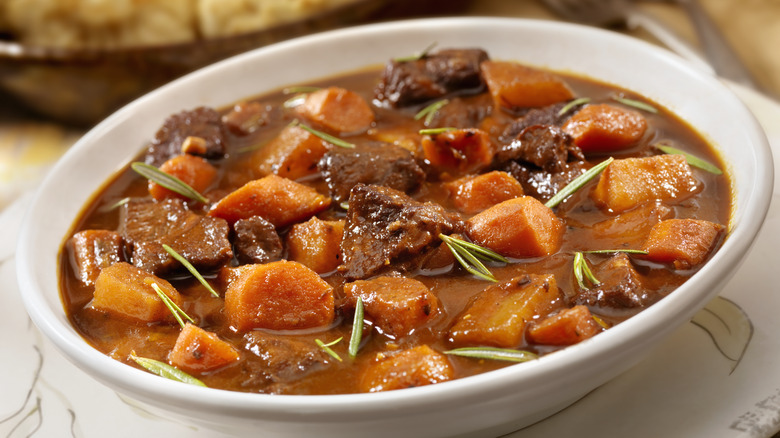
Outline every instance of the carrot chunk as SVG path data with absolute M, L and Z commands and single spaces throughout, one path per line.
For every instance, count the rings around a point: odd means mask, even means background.
M 521 184 L 513 177 L 506 172 L 498 171 L 493 171 L 482 175 L 468 176 L 446 184 L 452 200 L 456 208 L 467 214 L 475 214 L 503 201 L 522 196 L 524 192 Z
M 435 295 L 420 281 L 404 277 L 394 277 L 384 276 L 366 280 L 360 280 L 344 285 L 344 292 L 348 301 L 353 306 L 358 297 L 362 298 L 365 314 L 369 316 L 380 331 L 393 337 L 406 336 L 432 319 L 439 313 L 439 302 Z
M 572 136 L 574 143 L 586 153 L 595 152 L 610 152 L 633 147 L 642 138 L 647 128 L 647 122 L 642 114 L 633 110 L 605 104 L 595 104 L 586 106 L 571 117 L 562 127 L 565 132 Z
M 256 152 L 251 159 L 257 169 L 263 174 L 273 174 L 294 180 L 313 174 L 317 171 L 317 163 L 329 149 L 320 138 L 298 126 L 291 125 L 286 127 L 266 145 Z
M 506 282 L 490 286 L 479 294 L 459 317 L 449 331 L 450 340 L 457 345 L 488 346 L 503 348 L 513 348 L 520 345 L 528 322 L 538 318 L 544 318 L 552 311 L 561 305 L 561 296 L 554 275 L 523 275 Z
M 366 131 L 374 121 L 374 114 L 369 105 L 364 98 L 355 92 L 338 87 L 330 87 L 307 94 L 304 103 L 296 108 L 299 113 L 306 118 L 328 129 L 341 133 L 353 133 Z
M 574 97 L 573 93 L 562 79 L 554 74 L 512 62 L 498 61 L 483 61 L 480 66 L 485 81 L 497 107 L 517 108 L 540 107 L 568 100 Z
M 297 262 L 285 261 L 278 261 L 266 264 L 250 265 L 236 272 L 237 276 L 229 285 L 225 293 L 225 311 L 232 327 L 239 332 L 260 328 L 276 330 L 291 330 L 318 327 L 330 324 L 334 318 L 334 299 L 333 288 L 319 277 L 317 273 Z
M 240 219 L 244 219 L 254 216 L 259 216 L 274 225 L 277 229 L 306 219 L 328 208 L 331 201 L 328 197 L 320 194 L 312 188 L 272 174 L 258 180 L 251 181 L 223 198 L 211 207 L 208 215 L 222 218 L 228 221 L 231 225 Z
M 528 196 L 523 196 L 502 202 L 470 218 L 467 222 L 469 238 L 476 243 L 487 247 L 505 256 L 521 258 L 545 256 L 553 254 L 560 248 L 565 228 L 563 222 L 547 207 L 535 198 Z
M 455 129 L 432 135 L 423 136 L 422 145 L 424 156 L 434 167 L 449 171 L 471 172 L 487 166 L 492 162 L 495 152 L 495 148 L 486 132 L 478 129 Z
M 654 200 L 595 224 L 591 228 L 591 237 L 588 241 L 589 247 L 617 248 L 628 248 L 637 249 L 642 245 L 653 226 L 663 220 L 672 218 L 674 214 L 672 208 L 657 200 Z
M 679 201 L 689 197 L 699 191 L 699 185 L 683 155 L 658 155 L 653 157 L 619 159 L 612 162 L 601 174 L 597 186 L 591 193 L 591 198 L 601 207 L 619 213 L 633 208 L 641 204 L 655 200 L 667 201 Z
M 182 154 L 170 158 L 159 167 L 160 170 L 181 180 L 200 193 L 206 190 L 215 181 L 217 174 L 217 169 L 206 160 L 197 156 L 186 154 Z M 167 198 L 178 197 L 176 198 L 188 199 L 186 197 L 161 186 L 156 183 L 149 181 L 148 187 L 150 196 L 159 201 Z
M 286 239 L 289 260 L 296 261 L 321 274 L 333 271 L 342 263 L 341 245 L 344 229 L 345 220 L 331 221 L 323 221 L 313 216 L 309 221 L 293 225 L 290 229 Z
M 718 242 L 721 233 L 724 229 L 723 225 L 708 221 L 692 219 L 669 219 L 656 224 L 652 229 L 642 249 L 648 253 L 645 257 L 649 260 L 661 263 L 672 263 L 676 269 L 689 269 L 703 263 L 709 254 Z
M 180 333 L 173 348 L 168 355 L 169 362 L 174 366 L 188 373 L 201 373 L 215 370 L 238 360 L 240 356 L 238 351 L 229 343 L 221 339 L 215 334 L 192 324 L 187 323 Z
M 527 338 L 530 342 L 538 344 L 555 345 L 572 345 L 598 334 L 603 328 L 595 321 L 589 309 L 583 305 L 578 305 L 571 308 L 563 309 L 558 313 L 541 321 L 537 324 L 530 326 L 527 333 Z
M 393 390 L 415 387 L 451 380 L 454 376 L 454 369 L 445 355 L 434 350 L 425 344 L 402 351 L 389 357 L 383 357 L 380 353 L 379 361 L 371 364 L 362 374 L 359 387 L 362 392 L 375 392 Z
M 131 319 L 144 322 L 157 322 L 172 319 L 171 313 L 154 289 L 152 284 L 156 284 L 176 305 L 181 306 L 182 300 L 180 295 L 172 285 L 167 281 L 142 270 L 126 262 L 118 262 L 101 270 L 96 280 L 92 307 L 104 311 Z

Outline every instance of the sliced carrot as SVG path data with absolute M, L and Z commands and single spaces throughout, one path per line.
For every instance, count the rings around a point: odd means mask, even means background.
M 299 262 L 320 274 L 334 271 L 342 262 L 341 248 L 340 246 L 344 230 L 345 220 L 329 221 L 324 221 L 313 216 L 309 221 L 293 225 L 287 235 L 286 242 L 288 253 L 288 259 Z
M 308 186 L 274 175 L 269 175 L 258 180 L 251 181 L 223 198 L 211 207 L 208 215 L 222 218 L 228 221 L 231 225 L 238 220 L 260 215 L 278 229 L 306 219 L 326 209 L 330 204 L 330 198 L 319 193 Z
M 505 256 L 518 258 L 546 256 L 554 253 L 560 249 L 565 228 L 563 222 L 547 207 L 535 198 L 528 196 L 523 196 L 502 202 L 472 217 L 467 221 L 469 238 L 476 243 L 491 249 Z
M 251 159 L 257 169 L 263 174 L 273 174 L 294 180 L 317 173 L 317 163 L 329 149 L 320 138 L 298 126 L 289 125 L 267 144 L 256 152 Z
M 307 94 L 304 103 L 296 108 L 299 113 L 306 118 L 330 130 L 342 133 L 353 133 L 366 131 L 374 121 L 374 114 L 371 108 L 364 98 L 355 92 L 338 87 L 329 87 Z
M 236 273 L 236 277 L 229 285 L 225 293 L 225 311 L 232 327 L 239 332 L 260 328 L 275 330 L 292 330 L 326 326 L 333 321 L 335 312 L 333 288 L 319 277 L 317 273 L 297 262 L 285 261 L 279 261 L 266 264 L 250 265 Z
M 214 333 L 205 330 L 187 322 L 185 326 L 181 331 L 173 348 L 168 355 L 169 362 L 174 366 L 186 372 L 196 374 L 212 371 L 237 361 L 240 357 L 239 352 L 229 343 L 221 339 Z
M 464 177 L 446 184 L 454 205 L 461 211 L 468 214 L 475 214 L 503 201 L 515 198 L 524 195 L 522 185 L 513 177 L 506 172 L 498 171 L 494 171 L 480 175 Z
M 447 357 L 426 345 L 421 345 L 416 347 L 402 351 L 389 357 L 380 357 L 378 361 L 371 364 L 362 374 L 359 386 L 362 392 L 376 392 L 416 387 L 450 380 L 454 378 L 454 370 Z
M 156 284 L 177 306 L 181 306 L 182 302 L 181 296 L 169 282 L 153 275 L 125 262 L 118 262 L 101 270 L 95 282 L 94 296 L 92 302 L 93 308 L 131 319 L 144 322 L 159 322 L 173 319 L 171 312 L 157 294 L 152 284 Z
M 181 180 L 190 186 L 198 192 L 203 193 L 215 181 L 217 174 L 217 169 L 206 160 L 197 156 L 187 154 L 183 154 L 172 157 L 159 167 L 160 170 Z M 149 180 L 149 193 L 154 199 L 159 200 L 175 197 L 186 199 L 186 197 L 163 187 Z
M 424 156 L 433 166 L 448 171 L 471 172 L 486 167 L 492 162 L 495 152 L 495 148 L 486 132 L 478 129 L 456 129 L 436 134 L 423 136 L 422 145 Z
M 589 309 L 583 305 L 578 305 L 571 308 L 563 309 L 558 313 L 541 321 L 537 324 L 533 325 L 528 328 L 527 337 L 528 341 L 536 344 L 555 345 L 572 345 L 589 338 L 597 334 L 602 331 L 602 327 L 595 321 Z
M 514 62 L 496 61 L 483 61 L 480 67 L 490 92 L 497 107 L 519 108 L 540 107 L 572 99 L 574 95 L 564 81 L 558 76 L 551 73 L 525 66 Z
M 611 152 L 635 146 L 643 136 L 647 128 L 647 123 L 643 115 L 636 111 L 607 104 L 595 104 L 586 106 L 571 117 L 563 126 L 563 130 L 573 137 L 574 143 L 586 153 L 595 152 Z
M 676 269 L 689 269 L 703 263 L 707 257 L 716 245 L 725 226 L 710 221 L 691 219 L 669 219 L 656 224 L 652 229 L 642 249 L 648 253 L 645 257 L 649 260 L 661 263 L 672 263 Z

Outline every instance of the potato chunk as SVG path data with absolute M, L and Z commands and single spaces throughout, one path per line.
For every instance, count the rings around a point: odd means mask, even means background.
M 574 143 L 586 153 L 595 152 L 610 152 L 628 148 L 636 145 L 643 136 L 647 128 L 647 122 L 642 114 L 633 110 L 605 104 L 596 104 L 586 106 L 571 117 L 563 126 L 563 130 L 573 137 Z
M 463 177 L 446 185 L 452 200 L 456 208 L 465 213 L 470 214 L 478 213 L 498 203 L 524 195 L 522 185 L 513 177 L 506 172 L 498 171 L 494 171 L 480 175 Z
M 404 277 L 394 277 L 384 276 L 366 280 L 361 280 L 346 284 L 343 291 L 352 306 L 359 296 L 363 300 L 365 313 L 374 321 L 375 325 L 380 331 L 393 337 L 407 336 L 439 314 L 439 301 L 424 284 L 417 280 Z
M 653 226 L 663 220 L 673 218 L 674 210 L 660 201 L 654 200 L 594 224 L 591 228 L 591 238 L 588 243 L 591 247 L 638 249 L 642 245 Z
M 333 288 L 310 269 L 299 263 L 287 261 L 279 261 L 266 264 L 248 265 L 237 272 L 235 278 L 229 285 L 225 293 L 225 311 L 232 327 L 239 332 L 260 328 L 275 330 L 291 330 L 318 327 L 330 324 L 334 318 L 334 301 Z
M 207 331 L 192 324 L 187 323 L 180 333 L 173 348 L 169 354 L 168 359 L 172 365 L 186 372 L 196 374 L 215 370 L 238 360 L 240 356 L 237 350 L 227 342 L 221 339 L 214 333 Z
M 717 244 L 721 233 L 725 227 L 721 225 L 710 221 L 691 219 L 670 219 L 658 223 L 652 229 L 642 249 L 648 253 L 645 257 L 649 260 L 661 263 L 672 263 L 676 269 L 689 269 L 703 263 L 711 251 Z
M 522 65 L 514 62 L 496 61 L 483 61 L 480 66 L 484 78 L 497 107 L 519 108 L 540 107 L 568 100 L 574 97 L 573 93 L 561 78 L 551 73 Z
M 286 127 L 273 139 L 254 154 L 251 159 L 262 175 L 273 174 L 293 180 L 310 175 L 317 172 L 317 163 L 329 149 L 320 138 L 298 126 L 291 125 Z
M 457 319 L 449 331 L 450 340 L 455 344 L 461 346 L 490 346 L 502 348 L 514 348 L 521 344 L 527 323 L 538 318 L 544 318 L 552 311 L 561 305 L 561 296 L 554 275 L 522 275 L 509 281 L 491 286 L 480 293 Z
M 182 154 L 170 158 L 159 167 L 160 170 L 179 179 L 190 186 L 199 193 L 202 193 L 215 181 L 217 174 L 216 168 L 203 158 L 197 156 L 186 154 Z M 148 186 L 149 194 L 155 199 L 159 201 L 171 197 L 184 199 L 188 198 L 161 186 L 149 180 Z
M 560 249 L 565 228 L 563 222 L 547 207 L 535 198 L 528 196 L 524 196 L 502 202 L 474 216 L 467 221 L 468 235 L 474 242 L 489 248 L 505 256 L 518 258 L 546 256 L 554 253 Z
M 492 162 L 495 151 L 495 147 L 486 132 L 478 129 L 457 129 L 422 137 L 422 146 L 425 159 L 429 161 L 431 165 L 444 171 L 471 172 L 486 167 Z
M 375 392 L 393 390 L 415 387 L 451 380 L 454 376 L 454 370 L 447 357 L 426 345 L 422 345 L 405 350 L 386 358 L 380 358 L 378 362 L 373 363 L 364 371 L 360 381 L 360 390 L 364 392 Z
M 291 227 L 286 240 L 289 260 L 299 262 L 320 274 L 333 271 L 342 263 L 341 245 L 344 229 L 345 220 L 325 221 L 313 217 L 307 222 L 296 224 Z
M 366 131 L 374 121 L 374 114 L 369 105 L 362 96 L 352 91 L 338 87 L 328 87 L 308 94 L 303 104 L 296 108 L 299 114 L 330 130 L 342 133 L 353 133 Z
M 171 313 L 154 289 L 152 283 L 156 284 L 176 305 L 181 306 L 182 302 L 181 296 L 171 284 L 165 280 L 157 277 L 126 262 L 117 262 L 103 269 L 97 277 L 92 305 L 93 308 L 131 319 L 144 322 L 157 322 L 172 319 Z
M 679 201 L 689 197 L 697 192 L 701 188 L 684 156 L 680 155 L 658 155 L 653 157 L 619 159 L 612 162 L 603 172 L 596 187 L 591 193 L 591 197 L 601 208 L 605 208 L 617 213 L 631 209 L 641 204 L 655 200 L 668 201 Z
M 211 216 L 220 217 L 232 224 L 240 219 L 244 219 L 254 216 L 259 216 L 272 224 L 278 229 L 306 219 L 326 209 L 330 204 L 330 198 L 305 185 L 274 175 L 269 175 L 263 178 L 251 181 L 229 194 L 213 205 L 208 214 Z
M 595 321 L 589 309 L 583 305 L 578 305 L 571 308 L 567 308 L 552 316 L 528 328 L 527 337 L 530 342 L 538 344 L 555 345 L 572 345 L 589 338 L 597 334 L 602 331 L 602 327 Z

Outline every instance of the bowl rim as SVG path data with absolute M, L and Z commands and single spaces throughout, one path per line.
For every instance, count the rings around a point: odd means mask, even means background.
M 211 65 L 184 76 L 130 103 L 100 123 L 75 144 L 48 174 L 30 205 L 20 237 L 17 253 L 17 272 L 24 304 L 33 321 L 68 359 L 105 384 L 141 398 L 167 400 L 184 409 L 199 407 L 241 415 L 255 414 L 260 410 L 277 418 L 299 418 L 306 416 L 327 421 L 329 415 L 349 407 L 351 413 L 378 418 L 389 403 L 396 407 L 396 411 L 411 412 L 423 407 L 444 410 L 465 400 L 476 400 L 488 393 L 505 393 L 527 382 L 563 372 L 584 361 L 607 354 L 629 354 L 633 341 L 647 335 L 647 328 L 656 329 L 648 336 L 660 338 L 672 329 L 663 326 L 665 321 L 689 318 L 709 299 L 715 296 L 724 281 L 718 270 L 726 266 L 733 272 L 749 248 L 766 215 L 771 197 L 773 172 L 771 150 L 760 126 L 741 101 L 716 78 L 698 70 L 673 54 L 653 45 L 619 34 L 574 24 L 530 19 L 475 17 L 463 18 L 426 18 L 356 26 L 301 37 L 253 50 Z M 675 292 L 616 327 L 586 341 L 533 361 L 465 378 L 424 387 L 370 394 L 306 395 L 272 395 L 237 392 L 179 384 L 127 366 L 95 350 L 70 327 L 64 327 L 46 300 L 33 268 L 37 257 L 26 243 L 34 240 L 34 216 L 44 211 L 45 189 L 55 183 L 66 166 L 87 146 L 125 120 L 136 108 L 142 108 L 151 97 L 177 88 L 228 67 L 275 52 L 289 50 L 298 46 L 361 36 L 373 32 L 402 32 L 411 26 L 467 26 L 483 28 L 516 26 L 571 32 L 578 35 L 601 35 L 634 46 L 650 55 L 664 59 L 684 72 L 698 76 L 707 85 L 721 91 L 722 99 L 733 104 L 755 143 L 757 181 L 745 208 L 756 213 L 742 217 L 723 246 L 694 277 L 707 293 L 697 294 L 689 292 L 692 282 L 688 281 Z

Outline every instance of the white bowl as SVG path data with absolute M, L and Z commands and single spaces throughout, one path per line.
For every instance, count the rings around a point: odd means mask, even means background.
M 769 206 L 773 181 L 771 153 L 763 132 L 748 110 L 722 83 L 662 49 L 614 33 L 567 24 L 513 19 L 465 18 L 405 21 L 345 29 L 284 42 L 241 55 L 195 72 L 129 104 L 90 131 L 65 155 L 44 181 L 29 211 L 18 249 L 18 276 L 24 301 L 32 320 L 69 360 L 98 380 L 154 412 L 192 424 L 234 433 L 292 436 L 345 437 L 495 435 L 510 432 L 555 413 L 638 362 L 658 342 L 702 308 L 736 270 L 759 229 Z M 89 346 L 69 323 L 64 312 L 58 288 L 58 251 L 72 223 L 96 189 L 138 153 L 168 114 L 201 105 L 220 106 L 285 85 L 384 63 L 389 58 L 416 52 L 436 41 L 440 47 L 482 47 L 495 59 L 509 59 L 557 70 L 577 72 L 631 89 L 671 109 L 712 142 L 729 163 L 736 203 L 729 236 L 718 253 L 682 287 L 635 317 L 587 341 L 534 361 L 455 381 L 386 393 L 324 396 L 278 396 L 241 393 L 190 386 L 166 380 L 115 361 Z

